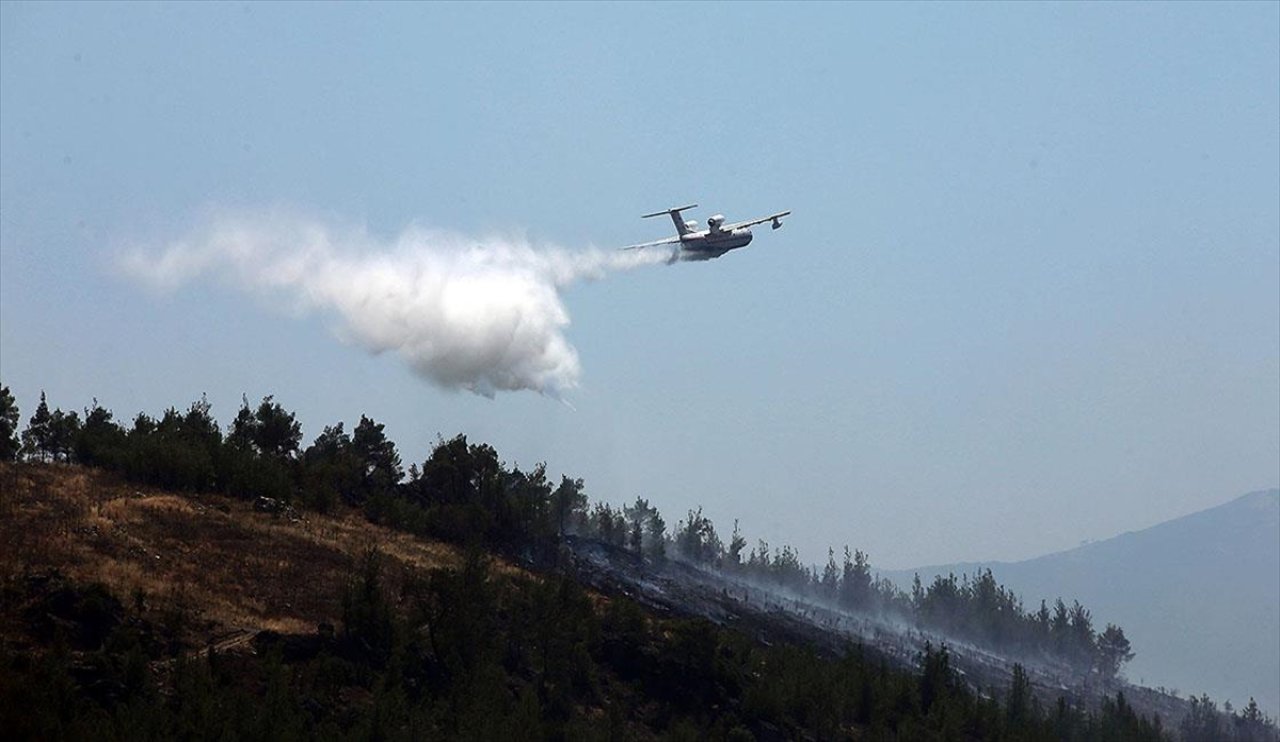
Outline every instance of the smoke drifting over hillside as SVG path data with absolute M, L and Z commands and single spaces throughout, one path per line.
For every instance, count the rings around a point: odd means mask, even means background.
M 391 239 L 381 239 L 360 228 L 344 229 L 309 218 L 274 214 L 266 216 L 222 216 L 167 246 L 131 248 L 119 260 L 126 273 L 165 291 L 213 274 L 243 288 L 286 298 L 304 311 L 332 311 L 342 318 L 337 335 L 376 354 L 395 350 L 420 376 L 446 389 L 465 389 L 491 398 L 496 391 L 532 390 L 556 398 L 577 385 L 582 371 L 578 353 L 563 333 L 571 321 L 560 292 L 577 281 L 599 279 L 609 273 L 662 262 L 669 256 L 661 251 L 571 251 L 506 237 L 476 238 L 412 226 Z

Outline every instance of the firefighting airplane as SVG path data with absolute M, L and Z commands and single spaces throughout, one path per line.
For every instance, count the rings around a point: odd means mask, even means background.
M 790 210 L 755 219 L 726 225 L 724 215 L 715 214 L 707 219 L 707 229 L 699 230 L 696 221 L 681 219 L 681 212 L 697 207 L 697 203 L 643 215 L 644 219 L 668 214 L 671 218 L 678 234 L 666 239 L 629 246 L 621 249 L 641 249 L 670 244 L 679 245 L 672 254 L 671 263 L 678 260 L 691 261 L 709 260 L 719 257 L 729 251 L 746 246 L 752 241 L 753 237 L 750 227 L 767 222 L 772 222 L 772 229 L 781 228 L 781 218 L 791 215 Z

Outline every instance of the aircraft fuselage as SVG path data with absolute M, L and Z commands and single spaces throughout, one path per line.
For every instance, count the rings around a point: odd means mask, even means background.
M 707 231 L 688 234 L 682 236 L 680 244 L 680 260 L 689 261 L 709 260 L 717 258 L 731 250 L 744 247 L 752 241 L 753 235 L 749 229 L 739 229 L 728 232 L 715 233 Z

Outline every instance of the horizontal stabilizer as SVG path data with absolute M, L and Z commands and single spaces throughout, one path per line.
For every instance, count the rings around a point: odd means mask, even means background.
M 677 214 L 685 210 L 698 207 L 697 203 L 663 210 L 652 213 L 643 215 L 641 218 L 648 218 L 670 214 Z

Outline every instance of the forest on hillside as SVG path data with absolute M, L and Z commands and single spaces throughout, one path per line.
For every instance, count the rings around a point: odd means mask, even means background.
M 842 737 L 859 728 L 874 738 L 1063 739 L 1161 739 L 1161 721 L 1138 716 L 1119 693 L 1096 712 L 1069 706 L 1045 709 L 1031 696 L 1024 674 L 1002 698 L 984 697 L 958 681 L 945 646 L 926 649 L 914 674 L 893 670 L 859 646 L 831 658 L 794 645 L 762 646 L 739 632 L 698 620 L 659 622 L 622 596 L 597 611 L 580 586 L 559 571 L 565 533 L 600 540 L 653 561 L 674 559 L 819 599 L 849 611 L 889 615 L 1017 657 L 1059 661 L 1106 679 L 1115 678 L 1133 653 L 1121 627 L 1110 624 L 1098 632 L 1087 607 L 1060 599 L 1030 612 L 989 573 L 914 582 L 908 593 L 875 576 L 862 550 L 829 551 L 825 567 L 803 566 L 795 549 L 748 543 L 735 524 L 727 543 L 698 508 L 672 525 L 643 498 L 621 508 L 588 498 L 582 479 L 550 479 L 543 464 L 526 470 L 503 463 L 494 447 L 459 436 L 441 441 L 407 468 L 382 425 L 363 415 L 350 432 L 337 421 L 305 447 L 297 417 L 269 395 L 253 406 L 246 398 L 225 432 L 204 398 L 154 417 L 141 412 L 126 426 L 96 401 L 82 413 L 50 408 L 44 396 L 19 435 L 19 412 L 7 388 L 0 388 L 0 459 L 39 465 L 81 465 L 110 471 L 132 482 L 170 490 L 252 500 L 265 509 L 357 514 L 385 527 L 464 546 L 469 556 L 462 570 L 433 573 L 394 598 L 388 595 L 376 550 L 369 553 L 343 596 L 343 625 L 331 636 L 266 638 L 258 658 L 228 668 L 212 653 L 197 662 L 136 632 L 147 623 L 98 586 L 66 585 L 72 606 L 87 604 L 117 616 L 113 632 L 78 646 L 51 630 L 43 657 L 5 656 L 10 679 L 1 690 L 32 736 L 163 738 L 186 736 L 417 738 L 422 736 L 576 738 L 656 735 L 677 738 Z M 1203 697 L 1177 730 L 1183 739 L 1270 739 L 1275 727 L 1255 707 L 1223 714 Z M 79 683 L 72 649 L 98 658 L 98 680 L 109 676 L 112 693 L 94 696 Z M 488 566 L 493 557 L 512 559 L 547 577 L 534 583 L 494 576 Z M 37 606 L 48 594 L 15 577 L 6 583 L 6 602 Z M 160 684 L 138 666 L 163 661 L 174 666 L 172 677 Z M 254 688 L 265 693 L 262 704 L 244 703 Z

